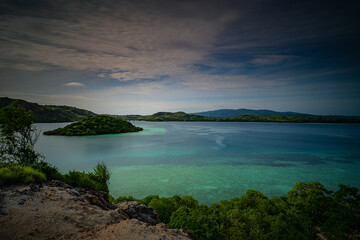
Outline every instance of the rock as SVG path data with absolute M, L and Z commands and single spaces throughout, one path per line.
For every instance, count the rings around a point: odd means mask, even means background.
M 80 236 L 84 239 L 99 239 L 114 240 L 123 239 L 130 240 L 132 239 L 141 240 L 187 240 L 191 239 L 188 234 L 183 232 L 182 230 L 163 228 L 158 228 L 156 224 L 156 226 L 150 226 L 147 224 L 134 219 L 126 220 L 118 223 L 107 226 L 101 229 L 97 229 L 93 232 L 91 236 Z
M 135 202 L 131 202 L 114 205 L 108 201 L 107 194 L 102 192 L 90 191 L 80 188 L 72 187 L 59 181 L 53 181 L 43 184 L 21 185 L 4 186 L 0 190 L 0 240 L 15 239 L 27 239 L 31 240 L 36 239 L 89 239 L 87 240 L 97 239 L 191 239 L 189 235 L 180 230 L 172 229 L 168 229 L 166 225 L 160 223 L 156 211 L 142 204 Z
M 67 184 L 61 181 L 57 180 L 53 180 L 47 184 L 50 186 L 57 187 L 69 188 L 71 187 Z
M 128 215 L 130 219 L 134 218 L 146 223 L 150 225 L 155 225 L 161 222 L 160 221 L 160 220 L 157 212 L 153 209 L 145 205 L 135 201 L 131 201 L 127 202 L 122 202 L 117 204 L 117 207 L 123 211 Z

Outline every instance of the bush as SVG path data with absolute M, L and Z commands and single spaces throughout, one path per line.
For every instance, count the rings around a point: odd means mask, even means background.
M 145 199 L 140 200 L 140 202 L 148 206 L 150 202 L 154 199 L 159 199 L 159 195 L 150 195 L 144 198 Z
M 122 196 L 118 197 L 116 200 L 115 198 L 115 203 L 124 202 L 132 201 L 136 201 L 140 202 L 140 200 L 135 198 L 131 196 Z
M 0 168 L 0 186 L 8 184 L 20 183 L 24 183 L 41 182 L 46 180 L 46 178 L 45 174 L 31 167 L 25 167 L 17 165 L 12 165 L 14 166 L 11 166 Z
M 109 201 L 113 203 L 117 203 L 115 198 L 110 194 L 108 195 L 109 197 Z
M 102 186 L 102 185 L 93 179 L 91 178 L 90 174 L 84 172 L 76 171 L 69 171 L 68 173 L 63 176 L 63 181 L 70 185 L 78 187 L 81 187 L 86 188 L 92 190 L 99 190 L 103 191 Z
M 149 206 L 155 210 L 156 210 L 159 215 L 160 220 L 165 223 L 168 223 L 173 212 L 175 212 L 177 209 L 175 201 L 174 202 L 172 198 L 168 198 L 162 197 L 164 198 L 156 199 L 154 198 L 149 204 Z
M 169 227 L 174 228 L 181 228 L 186 231 L 190 232 L 198 239 L 222 239 L 222 236 L 220 234 L 217 221 L 217 217 L 213 216 L 211 210 L 206 205 L 202 205 L 194 208 L 190 208 L 186 206 L 182 206 L 175 211 L 171 216 L 169 224 Z M 225 221 L 220 224 L 225 225 Z M 237 237 L 232 239 L 238 239 Z
M 25 166 L 29 166 L 35 163 L 37 163 L 42 156 L 34 150 L 34 146 L 40 133 L 36 129 L 32 124 L 34 119 L 31 111 L 28 111 L 22 107 L 14 105 L 10 105 L 5 107 L 0 110 L 0 165 L 15 164 Z
M 103 163 L 98 163 L 94 169 L 94 171 L 89 173 L 76 171 L 69 171 L 67 174 L 63 175 L 63 179 L 62 180 L 70 185 L 80 187 L 86 188 L 92 190 L 103 191 L 108 193 L 108 183 L 110 176 L 110 174 L 105 164 Z
M 42 172 L 46 175 L 47 180 L 62 180 L 63 177 L 61 173 L 59 172 L 57 168 L 48 163 L 44 161 L 40 161 L 40 162 L 33 164 L 31 167 L 38 170 Z
M 95 181 L 99 184 L 102 191 L 109 192 L 108 185 L 110 177 L 110 174 L 105 164 L 103 163 L 97 163 L 96 167 L 94 168 L 93 172 L 89 173 L 89 176 Z
M 182 206 L 185 206 L 189 208 L 197 208 L 198 206 L 198 201 L 192 197 L 190 196 L 185 196 L 181 197 L 177 195 L 172 196 L 174 197 L 168 198 L 164 198 L 166 197 L 159 198 L 158 195 L 151 195 L 142 200 L 145 202 L 149 202 L 148 205 L 157 211 L 162 222 L 167 223 L 169 223 L 171 215 L 179 208 Z

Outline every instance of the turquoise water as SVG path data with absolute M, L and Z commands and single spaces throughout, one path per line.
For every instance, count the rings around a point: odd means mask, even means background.
M 192 195 L 202 203 L 210 204 L 223 199 L 228 199 L 242 195 L 249 189 L 258 190 L 269 196 L 284 195 L 299 181 L 321 181 L 327 188 L 335 190 L 339 183 L 348 184 L 360 188 L 360 124 L 305 124 L 283 123 L 237 123 L 215 122 L 134 122 L 134 124 L 143 127 L 144 131 L 136 133 L 119 134 L 79 137 L 49 136 L 41 136 L 35 148 L 45 155 L 47 161 L 57 166 L 63 172 L 74 169 L 89 171 L 100 161 L 104 161 L 111 171 L 110 192 L 113 196 L 131 195 L 140 199 L 153 193 L 162 196 L 183 195 Z M 40 130 L 44 131 L 67 125 L 62 123 L 35 124 Z

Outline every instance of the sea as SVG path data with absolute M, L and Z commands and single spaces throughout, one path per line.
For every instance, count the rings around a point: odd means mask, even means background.
M 297 183 L 318 181 L 331 190 L 337 190 L 340 183 L 360 188 L 360 124 L 275 123 L 213 122 L 154 122 L 132 121 L 134 125 L 144 128 L 142 132 L 91 136 L 46 136 L 41 134 L 34 148 L 44 155 L 46 161 L 52 164 L 64 173 L 70 170 L 91 171 L 99 161 L 106 164 L 111 174 L 110 183 L 110 194 L 115 197 L 122 196 L 130 196 L 141 198 L 153 194 L 163 197 L 191 195 L 200 202 L 208 205 L 243 195 L 250 189 L 260 191 L 268 197 L 283 196 Z M 65 126 L 70 123 L 40 123 L 35 125 L 41 132 Z

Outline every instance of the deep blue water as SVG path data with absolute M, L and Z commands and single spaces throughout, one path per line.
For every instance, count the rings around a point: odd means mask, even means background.
M 35 148 L 45 155 L 47 161 L 55 165 L 63 172 L 74 169 L 89 171 L 102 160 L 111 170 L 110 192 L 114 197 L 128 195 L 141 198 L 151 194 L 157 194 L 161 196 L 184 195 L 192 195 L 202 203 L 209 204 L 241 195 L 248 189 L 258 190 L 269 196 L 284 195 L 298 182 L 320 181 L 325 187 L 335 190 L 339 183 L 348 184 L 360 188 L 360 124 L 309 124 L 287 123 L 242 123 L 210 122 L 134 122 L 134 124 L 145 128 L 143 132 L 133 133 L 82 137 L 41 136 Z M 63 123 L 51 123 L 35 125 L 43 131 L 67 125 Z

